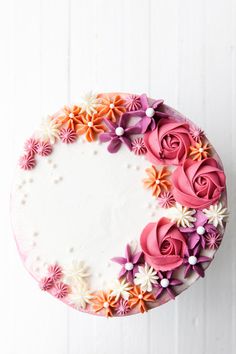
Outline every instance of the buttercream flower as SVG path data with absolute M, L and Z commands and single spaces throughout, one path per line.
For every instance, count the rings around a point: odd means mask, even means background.
M 178 229 L 175 223 L 170 221 L 169 219 L 163 217 L 156 223 L 150 223 L 146 226 L 142 232 L 140 240 L 140 244 L 144 254 L 145 260 L 148 264 L 152 266 L 155 270 L 160 271 L 164 271 L 173 270 L 182 264 L 183 260 L 184 254 L 187 248 L 186 242 L 184 237 Z
M 209 223 L 213 224 L 216 228 L 219 224 L 222 228 L 223 227 L 223 223 L 227 221 L 229 215 L 226 207 L 223 207 L 222 203 L 220 201 L 218 204 L 212 205 L 207 209 L 202 210 L 208 219 Z
M 132 151 L 137 155 L 141 155 L 146 154 L 147 150 L 143 140 L 143 138 L 138 138 L 133 140 L 132 141 Z
M 75 142 L 77 138 L 77 135 L 75 131 L 69 128 L 62 128 L 60 131 L 60 138 L 62 142 L 67 144 Z
M 170 208 L 174 206 L 176 201 L 175 200 L 173 194 L 170 192 L 162 192 L 159 196 L 157 200 L 158 200 L 158 203 L 160 207 L 165 208 Z
M 199 142 L 196 142 L 194 146 L 190 146 L 190 150 L 189 157 L 191 157 L 193 160 L 200 161 L 208 157 L 209 157 L 211 148 L 208 142 L 204 143 L 200 140 Z
M 52 264 L 54 265 L 49 265 L 48 270 L 48 276 L 55 282 L 61 279 L 63 275 L 62 268 L 57 264 Z
M 192 209 L 192 210 L 179 204 L 180 203 L 176 203 L 175 208 L 172 209 L 171 221 L 177 222 L 176 223 L 178 227 L 182 226 L 184 228 L 189 227 L 189 228 L 194 226 L 193 224 L 196 220 L 195 216 L 196 210 Z
M 57 282 L 59 283 L 55 283 L 53 289 L 53 295 L 58 298 L 61 299 L 65 297 L 69 294 L 70 290 L 69 286 L 66 284 L 62 282 Z
M 85 283 L 85 279 L 89 277 L 90 275 L 90 273 L 87 266 L 82 262 L 76 261 L 78 260 L 73 260 L 71 264 L 66 268 L 65 268 L 64 272 L 65 278 L 70 284 Z
M 184 122 L 178 122 L 172 118 L 167 118 L 169 119 L 162 118 L 158 123 L 157 127 L 154 131 L 144 134 L 144 141 L 147 149 L 147 153 L 146 155 L 149 160 L 156 165 L 160 164 L 171 165 L 181 165 L 185 160 L 187 156 L 189 149 L 190 145 L 192 145 L 193 141 L 190 135 L 189 130 L 188 124 Z
M 208 158 L 198 162 L 188 158 L 183 164 L 183 166 L 179 166 L 172 174 L 173 194 L 177 202 L 188 207 L 198 209 L 206 208 L 212 204 L 217 202 L 225 188 L 225 175 L 214 158 Z
M 201 247 L 204 248 L 206 247 L 206 238 L 208 234 L 215 235 L 215 237 L 218 233 L 216 227 L 208 223 L 208 219 L 207 218 L 202 211 L 198 210 L 194 216 L 195 217 L 195 221 L 193 223 L 191 227 L 181 227 L 180 230 L 183 233 L 187 235 L 188 247 L 192 250 L 196 245 L 201 244 Z
M 154 165 L 150 167 L 145 170 L 148 176 L 149 177 L 143 180 L 145 188 L 153 190 L 152 191 L 152 195 L 156 197 L 160 196 L 159 195 L 163 190 L 167 192 L 171 185 L 170 181 L 168 181 L 167 176 L 168 178 L 171 174 L 167 167 L 163 167 L 159 170 L 156 169 Z
M 120 300 L 117 304 L 116 307 L 116 313 L 119 315 L 125 315 L 130 312 L 131 308 L 130 310 L 129 302 L 127 300 L 121 299 Z
M 130 135 L 134 134 L 138 134 L 140 133 L 140 129 L 138 127 L 134 126 L 128 127 L 127 124 L 127 117 L 124 116 L 126 115 L 122 115 L 118 122 L 118 124 L 106 119 L 104 119 L 104 121 L 107 126 L 110 130 L 111 131 L 100 134 L 99 138 L 101 142 L 106 142 L 110 141 L 109 145 L 108 146 L 108 151 L 111 153 L 116 153 L 120 148 L 123 142 L 130 150 L 132 149 L 132 145 L 130 137 Z
M 207 263 L 211 261 L 212 259 L 208 257 L 204 256 L 201 256 L 199 253 L 199 248 L 198 246 L 191 250 L 188 249 L 184 258 L 183 264 L 185 265 L 184 276 L 184 278 L 187 278 L 191 272 L 191 271 L 195 271 L 199 276 L 204 277 L 205 275 L 204 269 L 202 266 L 203 263 Z
M 24 148 L 26 152 L 34 154 L 37 153 L 38 142 L 39 141 L 34 138 L 30 138 L 27 140 L 26 141 L 24 145 Z
M 58 123 L 58 121 L 49 116 L 47 118 L 43 120 L 36 134 L 39 139 L 43 141 L 48 141 L 52 144 L 54 144 L 59 137 L 59 131 L 60 123 Z
M 137 125 L 140 129 L 142 134 L 149 130 L 153 131 L 156 128 L 157 120 L 162 117 L 168 117 L 168 114 L 164 113 L 163 108 L 163 100 L 158 100 L 151 102 L 146 95 L 147 94 L 142 94 L 140 97 L 141 107 L 139 110 L 131 112 L 126 112 L 125 115 L 127 117 L 138 117 L 142 118 L 138 121 Z
M 140 287 L 136 286 L 134 286 L 134 288 L 130 291 L 131 297 L 129 301 L 129 304 L 131 308 L 138 307 L 140 312 L 143 313 L 147 311 L 147 303 L 150 302 L 154 302 L 155 300 L 153 293 L 142 291 Z
M 124 105 L 128 112 L 129 111 L 136 111 L 140 109 L 141 109 L 142 105 L 141 103 L 140 96 L 133 94 L 129 94 L 131 95 L 126 96 Z
M 210 232 L 212 231 L 208 232 L 206 236 L 205 237 L 206 243 L 206 247 L 210 249 L 214 250 L 218 249 L 222 241 L 223 237 L 219 232 Z
M 150 267 L 146 262 L 144 266 L 138 266 L 138 273 L 135 274 L 134 284 L 137 285 L 139 285 L 142 291 L 152 292 L 153 285 L 157 284 L 157 278 L 158 280 L 157 272 L 151 267 Z
M 45 277 L 43 277 L 39 282 L 39 286 L 41 290 L 46 291 L 50 290 L 52 288 L 54 284 L 53 279 L 47 276 Z
M 88 142 L 91 142 L 95 140 L 97 135 L 98 134 L 105 131 L 105 127 L 102 123 L 102 119 L 95 115 L 89 116 L 91 115 L 85 114 L 87 115 L 80 116 L 76 129 L 77 135 L 81 135 L 85 134 L 85 137 Z
M 71 128 L 69 129 L 75 130 L 79 119 L 81 108 L 76 105 L 72 105 L 74 106 L 65 106 L 63 109 L 63 116 L 58 118 L 57 119 L 58 123 L 62 124 L 60 125 L 65 125 L 66 128 Z
M 204 133 L 202 129 L 192 124 L 189 129 L 191 135 L 193 139 L 194 140 L 198 142 L 200 141 L 200 139 L 204 137 Z
M 129 295 L 129 290 L 133 287 L 128 283 L 127 283 L 125 278 L 121 280 L 116 279 L 113 285 L 112 284 L 112 289 L 111 296 L 114 297 L 117 302 L 120 297 L 121 297 L 126 300 L 128 300 L 130 293 Z
M 107 96 L 103 97 L 101 97 L 101 102 L 98 109 L 99 111 L 99 116 L 111 120 L 112 122 L 116 122 L 116 121 L 126 110 L 124 106 L 125 102 L 119 95 L 116 95 L 112 97 Z
M 93 297 L 90 290 L 88 290 L 85 284 L 77 284 L 77 285 L 72 287 L 71 294 L 69 294 L 69 303 L 75 307 L 77 309 L 81 309 L 79 308 L 85 309 L 87 306 L 87 304 L 90 304 Z
M 122 267 L 119 274 L 119 278 L 125 276 L 127 280 L 129 283 L 133 283 L 133 279 L 135 274 L 138 270 L 138 265 L 142 264 L 142 258 L 143 254 L 142 252 L 132 253 L 129 243 L 128 245 L 127 243 L 125 253 L 125 257 L 115 257 L 111 259 L 112 261 L 117 263 L 121 265 Z
M 19 162 L 19 164 L 20 168 L 21 168 L 25 170 L 30 170 L 34 168 L 36 164 L 35 157 L 34 159 L 34 154 L 30 153 L 28 153 L 20 157 Z
M 98 108 L 100 100 L 97 96 L 97 94 L 95 94 L 91 91 L 82 96 L 80 105 L 81 107 L 81 113 L 86 113 L 91 116 L 92 115 L 97 113 Z
M 175 299 L 176 294 L 175 293 L 174 288 L 175 286 L 179 286 L 183 284 L 183 282 L 178 279 L 176 279 L 172 278 L 173 271 L 169 271 L 164 273 L 162 272 L 158 272 L 159 281 L 155 286 L 156 290 L 157 288 L 156 294 L 156 298 L 158 298 L 164 293 L 162 292 L 167 292 L 172 299 Z
M 37 150 L 37 154 L 41 156 L 47 156 L 51 154 L 53 149 L 52 150 L 52 146 L 49 142 L 45 141 L 39 141 L 38 143 Z
M 109 291 L 107 292 L 103 291 L 99 291 L 93 295 L 92 304 L 93 302 L 93 309 L 96 313 L 101 311 L 104 310 L 105 312 L 106 317 L 110 317 L 113 316 L 113 310 L 116 306 L 117 301 L 111 296 L 111 292 Z

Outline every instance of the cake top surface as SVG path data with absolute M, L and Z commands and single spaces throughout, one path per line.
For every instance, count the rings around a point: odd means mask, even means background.
M 164 104 L 163 100 L 153 100 L 144 95 L 113 93 L 95 95 L 90 92 L 78 104 L 64 107 L 54 114 L 45 118 L 37 131 L 25 142 L 24 151 L 19 161 L 11 197 L 11 210 L 13 229 L 20 255 L 27 269 L 39 284 L 40 288 L 78 310 L 90 313 L 108 316 L 122 316 L 145 311 L 165 303 L 190 286 L 199 276 L 203 276 L 222 240 L 227 216 L 227 203 L 223 167 L 219 157 L 202 130 L 178 112 Z

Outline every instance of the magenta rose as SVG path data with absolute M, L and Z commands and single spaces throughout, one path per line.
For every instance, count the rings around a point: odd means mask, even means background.
M 191 136 L 189 132 L 189 127 L 187 123 L 182 122 L 178 122 L 172 118 L 162 118 L 158 123 L 157 127 L 154 131 L 144 134 L 144 140 L 147 150 L 147 157 L 153 164 L 179 165 L 183 163 L 187 156 L 190 145 L 194 143 Z
M 187 248 L 186 242 L 184 237 L 177 227 L 175 223 L 170 221 L 169 219 L 163 217 L 156 223 L 150 223 L 146 226 L 142 232 L 140 240 L 141 247 L 144 253 L 145 261 L 157 271 L 165 271 L 172 270 L 180 266 L 183 262 L 184 253 L 186 252 Z
M 182 166 L 180 166 L 172 173 L 173 194 L 177 202 L 185 206 L 197 209 L 207 208 L 212 204 L 216 203 L 219 199 L 223 190 L 225 189 L 225 173 L 219 168 L 218 164 L 214 158 L 207 158 L 201 161 L 194 161 L 191 159 L 187 159 Z

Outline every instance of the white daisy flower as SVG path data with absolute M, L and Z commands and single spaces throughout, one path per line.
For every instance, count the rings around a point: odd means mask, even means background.
M 120 282 L 117 278 L 115 281 L 112 287 L 111 286 L 112 291 L 110 295 L 115 297 L 115 300 L 118 301 L 118 300 L 121 296 L 124 300 L 128 300 L 130 295 L 129 292 L 132 288 L 129 283 L 127 283 L 125 278 L 121 281 Z
M 180 227 L 194 227 L 193 222 L 197 221 L 196 220 L 196 218 L 192 216 L 196 213 L 196 210 L 194 209 L 190 209 L 181 205 L 182 204 L 176 203 L 176 204 L 175 208 L 172 209 L 171 220 L 172 221 L 176 222 L 177 226 Z
M 81 100 L 80 105 L 82 110 L 81 113 L 85 112 L 90 115 L 97 113 L 97 108 L 99 104 L 100 100 L 97 97 L 97 95 L 92 93 L 92 91 L 90 91 L 81 98 Z
M 69 295 L 69 303 L 75 307 L 77 309 L 81 309 L 79 308 L 85 309 L 87 305 L 87 304 L 91 303 L 91 300 L 93 297 L 90 290 L 88 290 L 86 286 L 83 284 L 79 284 L 76 286 L 72 287 L 72 291 Z
M 87 267 L 83 262 L 79 262 L 75 260 L 74 260 L 70 266 L 64 270 L 64 274 L 66 282 L 67 282 L 72 285 L 72 286 L 77 285 L 82 283 L 83 285 L 85 282 L 85 278 L 89 277 L 90 276 L 90 272 L 89 274 Z
M 48 141 L 52 144 L 54 144 L 59 137 L 59 132 L 60 124 L 56 123 L 49 115 L 47 118 L 43 120 L 37 132 L 36 133 L 37 138 L 38 138 L 43 141 Z
M 223 227 L 223 223 L 225 220 L 226 222 L 229 215 L 227 209 L 228 208 L 223 207 L 222 203 L 220 201 L 218 204 L 212 205 L 207 209 L 202 210 L 208 219 L 208 222 L 212 224 L 216 227 L 219 225 L 222 227 Z
M 139 266 L 138 268 L 139 272 L 135 274 L 135 278 L 134 281 L 135 285 L 139 285 L 142 291 L 146 291 L 151 292 L 153 287 L 153 284 L 157 284 L 157 280 L 158 278 L 157 273 L 151 266 L 150 268 L 146 262 L 145 265 L 146 266 Z

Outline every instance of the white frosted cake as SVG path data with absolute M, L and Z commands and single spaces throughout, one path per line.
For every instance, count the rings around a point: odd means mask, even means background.
M 64 107 L 44 120 L 38 130 L 26 141 L 19 161 L 11 199 L 11 211 L 14 234 L 20 255 L 26 268 L 39 284 L 40 288 L 78 310 L 89 313 L 107 316 L 122 316 L 146 311 L 165 303 L 179 294 L 193 283 L 199 276 L 203 276 L 222 240 L 227 216 L 227 205 L 225 185 L 225 177 L 220 159 L 202 131 L 176 111 L 164 104 L 162 100 L 153 100 L 144 95 L 111 93 L 98 95 L 88 94 L 75 105 Z

